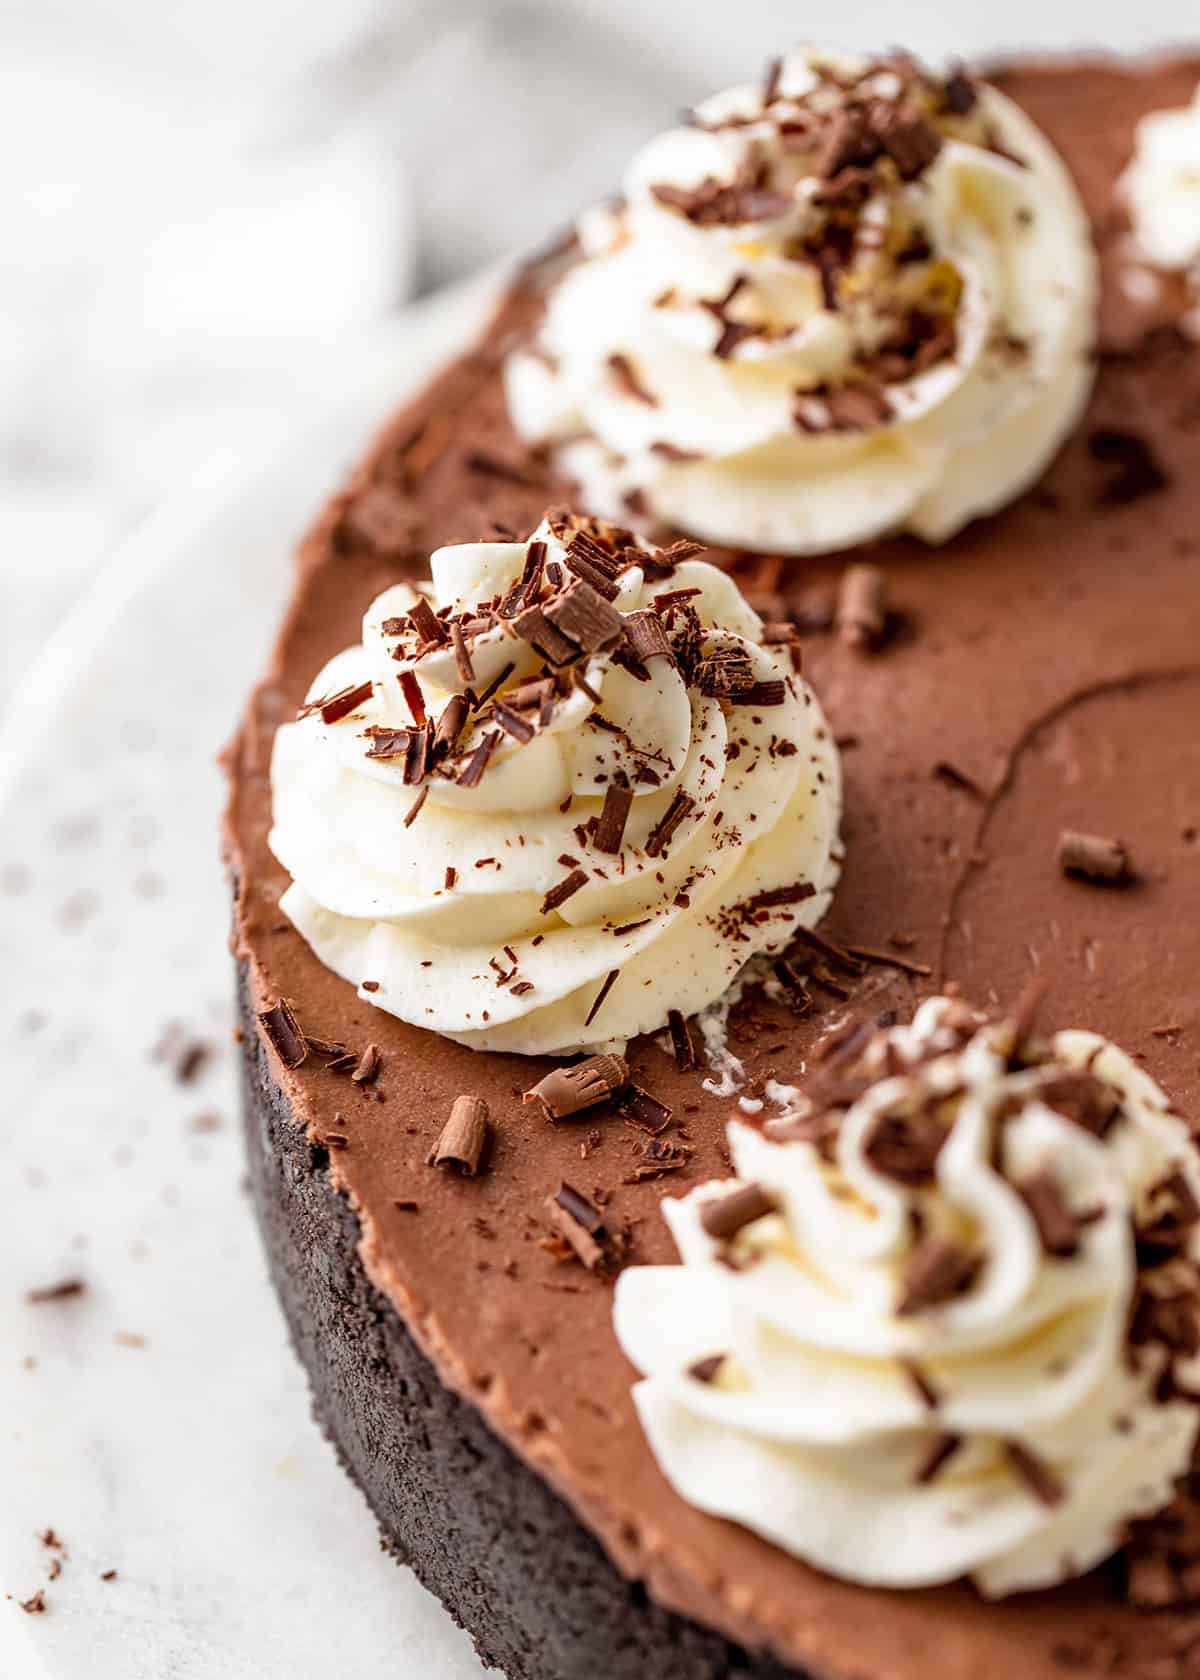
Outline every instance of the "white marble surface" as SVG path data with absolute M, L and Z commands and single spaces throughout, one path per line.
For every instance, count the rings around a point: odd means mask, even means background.
M 371 1521 L 311 1425 L 241 1192 L 229 1049 L 224 894 L 216 859 L 214 750 L 231 723 L 283 595 L 290 539 L 390 401 L 462 328 L 454 299 L 404 325 L 396 313 L 405 295 L 538 236 L 615 177 L 632 140 L 705 88 L 753 68 L 798 25 L 795 6 L 748 0 L 732 8 L 690 0 L 424 0 L 254 0 L 7 0 L 0 17 L 0 585 L 0 1032 L 11 1098 L 0 1114 L 0 1594 L 0 1674 L 7 1680 L 310 1680 L 375 1676 L 381 1650 L 413 1680 L 468 1680 L 478 1666 L 434 1603 L 377 1553 Z M 1198 32 L 1192 0 L 1147 0 L 1140 8 L 1011 0 L 1004 17 L 1009 42 L 1135 44 Z M 929 52 L 994 47 L 983 6 L 843 6 L 841 32 L 850 41 L 906 40 Z M 214 1046 L 198 1080 L 180 1086 L 150 1051 L 173 1019 Z M 80 1299 L 32 1308 L 24 1292 L 78 1274 L 89 1286 Z M 53 1525 L 71 1554 L 54 1583 L 36 1533 Z M 46 1585 L 49 1613 L 26 1617 L 14 1601 Z

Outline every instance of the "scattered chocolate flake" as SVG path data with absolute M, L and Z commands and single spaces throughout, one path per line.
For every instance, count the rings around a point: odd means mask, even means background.
M 433 738 L 432 751 L 434 758 L 439 760 L 453 752 L 456 747 L 469 711 L 469 703 L 464 695 L 456 694 L 450 698 L 438 719 Z
M 478 1096 L 464 1094 L 455 1099 L 450 1115 L 429 1158 L 430 1164 L 456 1170 L 464 1177 L 474 1177 L 479 1173 L 489 1144 L 491 1133 L 487 1103 Z
M 613 969 L 606 976 L 593 1002 L 585 1019 L 585 1026 L 590 1026 L 600 1011 L 619 975 L 619 970 Z
M 455 867 L 447 865 L 444 878 L 444 890 L 452 890 L 456 884 L 457 880 L 457 871 Z
M 546 1199 L 545 1206 L 555 1232 L 589 1271 L 602 1272 L 612 1268 L 617 1258 L 617 1248 L 606 1227 L 598 1208 L 585 1196 L 564 1181 L 557 1192 Z
M 639 1129 L 656 1135 L 665 1130 L 671 1120 L 673 1111 L 670 1107 L 636 1085 L 631 1084 L 617 1097 L 617 1105 L 622 1118 Z
M 1066 1491 L 1059 1477 L 1047 1463 L 1021 1442 L 1014 1440 L 1009 1440 L 1004 1443 L 1005 1454 L 1013 1471 L 1023 1480 L 1033 1495 L 1045 1506 L 1052 1507 L 1059 1505 L 1065 1497 Z
M 941 1402 L 941 1395 L 923 1366 L 916 1359 L 907 1357 L 900 1360 L 900 1364 L 922 1404 L 930 1411 L 936 1410 Z
M 902 1272 L 899 1297 L 895 1311 L 902 1317 L 944 1304 L 965 1292 L 977 1276 L 981 1265 L 981 1257 L 948 1238 L 930 1237 L 922 1241 L 912 1252 Z
M 563 879 L 550 888 L 543 899 L 541 906 L 541 913 L 546 914 L 558 908 L 568 899 L 587 884 L 587 872 L 581 868 L 575 868 Z
M 509 620 L 522 610 L 534 604 L 541 587 L 547 548 L 545 541 L 538 539 L 529 541 L 526 548 L 521 575 L 501 601 L 497 610 L 501 618 Z
M 886 1110 L 878 1115 L 870 1126 L 863 1144 L 863 1155 L 878 1172 L 898 1183 L 911 1187 L 927 1186 L 933 1182 L 938 1157 L 948 1134 L 946 1126 L 939 1118 L 932 1104 L 928 1109 L 910 1113 L 897 1113 Z M 945 1101 L 948 1094 L 943 1093 L 938 1101 Z
M 419 730 L 426 723 L 427 715 L 423 691 L 419 679 L 412 670 L 402 670 L 398 676 L 398 682 L 414 723 Z
M 55 1284 L 31 1289 L 26 1294 L 26 1302 L 31 1305 L 49 1304 L 76 1298 L 85 1293 L 87 1286 L 82 1279 L 76 1277 L 63 1280 Z
M 100 1580 L 107 1583 L 118 1579 L 118 1571 L 113 1567 L 102 1572 L 99 1576 Z
M 1113 469 L 1104 486 L 1099 500 L 1110 503 L 1127 503 L 1166 489 L 1170 479 L 1147 439 L 1138 433 L 1112 428 L 1100 428 L 1093 431 L 1088 438 L 1088 451 L 1094 461 Z
M 498 691 L 511 675 L 515 668 L 513 664 L 509 663 L 502 668 L 474 700 L 475 710 L 481 709 Z
M 921 1487 L 932 1483 L 962 1444 L 962 1438 L 956 1434 L 947 1433 L 938 1436 L 934 1439 L 928 1452 L 919 1464 L 914 1474 L 914 1482 Z
M 965 66 L 958 64 L 952 68 L 944 83 L 943 94 L 947 109 L 956 116 L 968 115 L 975 107 L 978 102 L 978 85 Z
M 793 905 L 807 900 L 815 895 L 816 889 L 811 882 L 798 882 L 791 885 L 772 889 L 766 889 L 743 902 L 742 907 L 749 916 L 762 910 Z
M 27 1614 L 45 1614 L 47 1606 L 44 1590 L 39 1588 L 27 1599 L 19 1601 L 19 1608 Z
M 687 1370 L 687 1374 L 695 1380 L 706 1385 L 713 1383 L 720 1372 L 728 1356 L 724 1354 L 716 1354 L 702 1358 L 691 1365 Z
M 677 1069 L 682 1072 L 695 1070 L 698 1065 L 697 1051 L 691 1030 L 685 1016 L 677 1009 L 669 1009 L 668 1014 L 668 1025 L 672 1041 Z
M 382 1064 L 382 1056 L 377 1046 L 369 1043 L 361 1054 L 351 1074 L 352 1081 L 361 1085 L 369 1084 L 376 1078 Z
M 1057 847 L 1058 865 L 1063 874 L 1078 877 L 1096 884 L 1125 884 L 1131 879 L 1130 859 L 1127 850 L 1120 840 L 1065 829 L 1060 834 Z
M 909 106 L 895 106 L 879 100 L 870 107 L 871 129 L 894 164 L 903 180 L 913 180 L 927 169 L 941 152 L 942 140 L 937 130 L 920 112 Z
M 547 620 L 582 652 L 590 654 L 609 647 L 622 637 L 624 621 L 621 614 L 590 584 L 577 578 L 545 607 L 544 614 Z
M 603 807 L 592 837 L 592 843 L 596 850 L 611 855 L 618 854 L 621 849 L 625 828 L 634 797 L 632 789 L 628 786 L 614 781 L 606 789 Z
M 773 971 L 776 979 L 783 990 L 790 1010 L 798 1018 L 805 1018 L 811 1014 L 813 1009 L 813 1000 L 802 975 L 790 962 L 780 959 L 773 964 Z
M 538 1102 L 546 1119 L 562 1119 L 593 1107 L 605 1101 L 629 1084 L 629 1067 L 624 1058 L 613 1054 L 600 1054 L 571 1065 L 554 1068 L 523 1095 L 523 1102 Z
M 439 619 L 429 601 L 423 596 L 418 596 L 414 604 L 409 610 L 408 617 L 420 640 L 423 651 L 444 645 L 449 639 L 449 630 L 445 623 Z
M 395 1210 L 407 1213 L 415 1213 L 419 1211 L 420 1204 L 415 1199 L 409 1198 L 402 1198 L 398 1199 L 393 1199 L 393 1206 Z
M 842 575 L 836 610 L 836 623 L 841 640 L 849 646 L 861 649 L 877 646 L 884 636 L 888 617 L 888 585 L 886 575 L 880 567 L 865 562 L 849 565 Z
M 357 710 L 371 698 L 374 686 L 372 682 L 366 681 L 348 687 L 329 696 L 307 703 L 301 707 L 297 715 L 301 719 L 318 711 L 326 724 L 334 724 Z
M 696 805 L 693 796 L 677 790 L 667 809 L 647 837 L 645 848 L 648 857 L 658 857 L 663 855 L 675 832 Z
M 720 1242 L 729 1242 L 747 1226 L 778 1210 L 778 1204 L 773 1194 L 759 1183 L 749 1183 L 702 1204 L 700 1214 L 701 1228 L 711 1237 Z
M 308 1053 L 307 1043 L 287 1002 L 281 999 L 268 1010 L 258 1012 L 257 1018 L 263 1032 L 270 1042 L 283 1065 L 289 1068 L 295 1068 L 303 1063 Z
M 832 430 L 844 432 L 856 432 L 872 430 L 888 423 L 893 416 L 892 404 L 883 385 L 876 380 L 862 380 L 834 387 L 823 395 Z
M 533 739 L 535 732 L 534 726 L 517 712 L 513 711 L 507 704 L 497 703 L 494 708 L 493 713 L 495 720 L 504 731 L 521 744 L 526 744 Z
M 416 797 L 410 806 L 403 819 L 403 825 L 406 829 L 411 826 L 419 814 L 427 798 L 429 790 L 427 785 L 421 787 Z
M 513 628 L 519 636 L 531 646 L 553 667 L 562 667 L 578 657 L 579 649 L 559 628 L 548 619 L 542 607 L 534 604 L 522 611 L 513 621 Z
M 1034 1220 L 1042 1246 L 1046 1253 L 1057 1258 L 1071 1257 L 1078 1252 L 1080 1230 L 1079 1223 L 1066 1202 L 1053 1176 L 1048 1172 L 1041 1172 L 1016 1187 Z
M 688 1144 L 653 1136 L 644 1146 L 642 1152 L 631 1173 L 624 1178 L 622 1182 L 628 1184 L 647 1182 L 680 1170 L 688 1164 L 694 1152 Z
M 475 672 L 462 627 L 460 623 L 454 622 L 450 626 L 451 638 L 457 671 L 464 684 L 469 685 L 475 682 Z
M 491 731 L 485 734 L 458 775 L 457 782 L 462 787 L 473 788 L 479 785 L 488 764 L 500 740 L 500 731 Z
M 418 732 L 408 727 L 396 728 L 377 726 L 367 731 L 369 743 L 366 755 L 370 759 L 385 760 L 408 757 L 413 748 L 414 739 Z
M 940 761 L 933 766 L 932 774 L 952 787 L 964 792 L 981 801 L 986 797 L 983 789 L 972 777 L 948 761 Z
M 658 399 L 641 381 L 630 359 L 625 355 L 617 353 L 607 357 L 607 365 L 619 389 L 628 397 L 646 405 L 654 407 L 658 406 Z

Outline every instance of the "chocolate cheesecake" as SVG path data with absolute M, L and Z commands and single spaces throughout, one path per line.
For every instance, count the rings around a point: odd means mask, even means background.
M 914 1680 L 936 1662 L 949 1680 L 1018 1670 L 1029 1680 L 1072 1673 L 1184 1678 L 1200 1663 L 1197 1516 L 1186 1506 L 1082 1578 L 992 1602 L 966 1581 L 885 1591 L 813 1567 L 748 1524 L 704 1511 L 667 1476 L 634 1405 L 636 1373 L 613 1332 L 613 1273 L 677 1260 L 661 1203 L 728 1175 L 727 1121 L 750 1118 L 879 1019 L 902 1021 L 947 986 L 1000 1016 L 1037 976 L 1047 987 L 1046 1020 L 1119 1043 L 1185 1113 L 1200 1114 L 1200 558 L 1191 441 L 1200 409 L 1200 349 L 1185 332 L 1186 283 L 1169 275 L 1151 296 L 1128 280 L 1130 211 L 1115 189 L 1147 113 L 1186 105 L 1200 76 L 1200 55 L 1134 66 L 1012 64 L 991 77 L 1065 157 L 1092 222 L 1103 275 L 1098 376 L 1085 413 L 1037 486 L 936 546 L 898 534 L 796 559 L 740 547 L 708 550 L 770 626 L 784 626 L 838 741 L 844 780 L 842 876 L 820 929 L 795 911 L 792 943 L 731 1005 L 718 1067 L 681 1011 L 628 1041 L 598 1100 L 572 1111 L 545 1089 L 563 1057 L 480 1048 L 377 1006 L 381 975 L 341 978 L 279 904 L 292 878 L 271 850 L 273 741 L 305 705 L 318 670 L 354 642 L 375 598 L 427 573 L 429 553 L 448 544 L 527 538 L 546 513 L 580 495 L 559 454 L 521 436 L 510 415 L 505 363 L 536 340 L 571 252 L 547 255 L 517 276 L 484 335 L 390 423 L 305 541 L 279 642 L 229 755 L 228 858 L 233 879 L 250 1180 L 273 1274 L 322 1425 L 371 1505 L 384 1537 L 512 1680 L 564 1680 L 575 1675 Z

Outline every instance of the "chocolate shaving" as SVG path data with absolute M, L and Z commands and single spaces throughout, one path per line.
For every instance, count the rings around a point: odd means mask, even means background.
M 591 1025 L 607 998 L 619 975 L 619 970 L 614 969 L 607 974 L 585 1018 L 585 1026 Z
M 433 757 L 438 760 L 450 755 L 456 747 L 469 711 L 469 703 L 464 695 L 456 694 L 450 697 L 437 722 L 432 743 Z
M 427 785 L 421 787 L 416 797 L 408 809 L 403 819 L 403 828 L 409 828 L 420 813 L 428 796 L 429 789 Z
M 856 945 L 848 948 L 850 954 L 870 964 L 891 967 L 916 977 L 927 977 L 932 974 L 931 966 L 904 957 L 895 953 L 876 948 Z
M 378 1047 L 373 1044 L 368 1044 L 361 1054 L 356 1065 L 351 1074 L 352 1081 L 361 1085 L 369 1084 L 375 1079 L 382 1063 L 382 1057 Z
M 888 614 L 888 586 L 886 576 L 880 567 L 866 563 L 857 563 L 846 568 L 841 578 L 836 613 L 836 624 L 841 640 L 848 646 L 864 650 L 878 645 L 885 633 Z
M 500 618 L 510 619 L 521 610 L 535 604 L 541 587 L 547 546 L 544 540 L 530 540 L 526 549 L 521 576 L 504 597 L 497 610 Z
M 579 649 L 548 617 L 540 605 L 535 604 L 523 610 L 513 621 L 513 627 L 517 634 L 540 654 L 551 666 L 560 667 L 578 657 Z
M 461 624 L 454 622 L 449 626 L 457 670 L 464 684 L 471 685 L 475 680 L 475 672 Z
M 548 890 L 541 904 L 541 913 L 546 914 L 560 906 L 575 893 L 587 884 L 588 877 L 586 871 L 580 868 L 575 868 L 563 879 Z
M 505 704 L 497 703 L 494 708 L 493 713 L 495 720 L 504 731 L 521 744 L 525 744 L 532 740 L 536 731 L 533 725 Z
M 543 609 L 548 621 L 583 652 L 589 654 L 611 645 L 623 635 L 623 616 L 592 586 L 581 579 L 577 579 Z
M 837 431 L 864 431 L 874 429 L 887 423 L 893 416 L 892 404 L 882 384 L 873 380 L 862 380 L 841 385 L 825 393 L 824 399 L 833 429 Z
M 667 809 L 647 837 L 645 849 L 648 856 L 657 857 L 663 855 L 675 832 L 696 805 L 693 796 L 677 790 Z
M 263 1032 L 270 1042 L 285 1067 L 294 1068 L 302 1064 L 308 1053 L 308 1047 L 304 1037 L 287 1002 L 281 999 L 268 1010 L 258 1012 L 257 1018 Z
M 921 1242 L 911 1254 L 902 1272 L 896 1314 L 902 1317 L 944 1304 L 965 1292 L 979 1274 L 981 1257 L 948 1238 L 930 1237 Z
M 616 1260 L 615 1248 L 598 1209 L 590 1200 L 564 1181 L 557 1192 L 546 1199 L 545 1206 L 555 1232 L 589 1271 L 600 1272 L 610 1269 Z
M 449 639 L 449 629 L 437 616 L 428 600 L 422 596 L 418 596 L 416 602 L 409 610 L 408 617 L 420 640 L 423 651 L 442 645 Z
M 1041 1503 L 1049 1508 L 1059 1505 L 1066 1496 L 1066 1491 L 1059 1477 L 1047 1463 L 1021 1442 L 1014 1440 L 1009 1440 L 1004 1443 L 1005 1454 L 1012 1469 Z
M 618 854 L 621 849 L 624 833 L 634 796 L 631 788 L 614 781 L 607 786 L 603 807 L 592 838 L 595 849 L 606 854 Z
M 491 1134 L 487 1103 L 478 1096 L 464 1094 L 455 1099 L 436 1146 L 429 1158 L 430 1164 L 455 1170 L 465 1177 L 477 1177 L 486 1154 Z
M 930 1411 L 936 1410 L 941 1402 L 941 1395 L 923 1366 L 915 1359 L 906 1357 L 900 1360 L 900 1364 L 922 1404 Z
M 642 1130 L 656 1135 L 664 1131 L 671 1120 L 673 1111 L 670 1107 L 636 1085 L 631 1084 L 617 1097 L 617 1106 L 622 1118 Z
M 935 127 L 918 111 L 908 106 L 896 106 L 880 101 L 872 105 L 870 113 L 871 129 L 887 154 L 895 164 L 902 180 L 911 180 L 923 173 L 940 154 L 942 139 Z
M 724 1354 L 715 1354 L 700 1359 L 687 1368 L 687 1374 L 695 1380 L 707 1385 L 715 1381 L 728 1356 Z
M 427 716 L 423 692 L 419 680 L 412 670 L 405 670 L 399 673 L 398 681 L 414 722 L 418 729 L 425 724 Z
M 52 1285 L 37 1287 L 26 1291 L 26 1302 L 31 1305 L 50 1304 L 78 1297 L 86 1292 L 86 1284 L 81 1278 L 72 1277 Z
M 486 734 L 472 753 L 466 764 L 457 776 L 457 784 L 470 789 L 478 786 L 500 739 L 500 731 L 491 731 Z
M 606 600 L 611 601 L 619 594 L 619 586 L 615 581 L 616 570 L 608 556 L 594 544 L 588 544 L 581 541 L 585 534 L 581 532 L 576 535 L 564 556 L 564 565 L 575 577 L 585 582 Z
M 352 685 L 334 694 L 305 704 L 297 714 L 300 719 L 318 711 L 326 724 L 334 724 L 357 710 L 372 697 L 373 682 L 366 681 L 356 685 Z
M 643 609 L 624 616 L 623 626 L 627 642 L 636 658 L 644 663 L 653 658 L 663 656 L 674 662 L 674 656 L 659 614 L 649 609 Z
M 1057 847 L 1058 865 L 1063 874 L 1078 877 L 1095 884 L 1125 884 L 1132 878 L 1129 855 L 1122 841 L 1065 829 L 1060 834 Z
M 759 1183 L 749 1183 L 719 1197 L 703 1202 L 700 1212 L 701 1228 L 713 1239 L 723 1243 L 731 1241 L 747 1226 L 779 1210 L 775 1196 Z
M 933 766 L 932 774 L 954 788 L 968 793 L 974 798 L 982 800 L 986 797 L 984 791 L 974 779 L 954 765 L 946 761 L 940 761 Z
M 914 1482 L 921 1487 L 931 1484 L 937 1477 L 962 1444 L 962 1437 L 947 1432 L 935 1438 L 926 1456 L 922 1459 L 914 1473 Z
M 695 1153 L 689 1145 L 656 1137 L 647 1142 L 631 1173 L 622 1182 L 632 1184 L 650 1181 L 684 1168 Z
M 380 726 L 374 726 L 366 732 L 370 743 L 366 755 L 369 759 L 386 760 L 402 757 L 407 758 L 412 748 L 413 737 L 416 732 L 408 728 L 391 728 Z
M 784 991 L 789 1008 L 795 1017 L 803 1019 L 810 1015 L 813 1009 L 813 999 L 800 972 L 788 961 L 781 959 L 773 963 L 773 971 L 776 979 Z
M 629 1084 L 629 1067 L 623 1057 L 611 1054 L 601 1054 L 572 1065 L 556 1067 L 523 1095 L 523 1102 L 538 1102 L 546 1119 L 553 1120 L 565 1118 L 593 1107 L 607 1100 Z
M 607 365 L 619 389 L 628 397 L 643 404 L 654 407 L 658 406 L 658 399 L 640 380 L 631 360 L 625 355 L 617 353 L 607 357 Z
M 678 1009 L 669 1009 L 668 1014 L 668 1025 L 672 1041 L 677 1069 L 682 1072 L 691 1071 L 697 1068 L 698 1062 L 696 1046 L 687 1020 Z
M 1035 1223 L 1042 1246 L 1046 1253 L 1057 1258 L 1071 1257 L 1078 1252 L 1080 1229 L 1078 1221 L 1070 1209 L 1050 1172 L 1040 1172 L 1030 1179 L 1016 1186 Z

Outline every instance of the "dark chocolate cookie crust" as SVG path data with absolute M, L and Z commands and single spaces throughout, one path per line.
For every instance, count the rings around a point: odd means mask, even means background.
M 388 1300 L 372 1285 L 359 1259 L 359 1222 L 348 1201 L 330 1182 L 327 1150 L 309 1141 L 277 1083 L 257 1028 L 242 963 L 238 975 L 243 1111 L 252 1196 L 274 1283 L 295 1349 L 309 1377 L 315 1417 L 374 1513 L 386 1543 L 471 1635 L 481 1660 L 515 1680 L 806 1680 L 802 1671 L 746 1651 L 653 1603 L 638 1582 L 625 1580 L 563 1501 L 492 1432 L 475 1406 L 444 1386 Z

